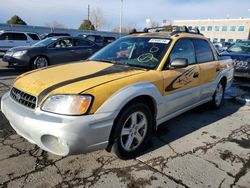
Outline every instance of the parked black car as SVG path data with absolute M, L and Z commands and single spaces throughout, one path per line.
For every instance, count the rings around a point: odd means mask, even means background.
M 80 34 L 77 36 L 85 38 L 93 42 L 98 45 L 98 46 L 103 47 L 105 46 L 104 41 L 104 37 L 100 36 L 101 35 L 91 34 Z
M 230 57 L 234 60 L 235 74 L 234 72 L 235 77 L 243 77 L 250 78 L 250 40 L 244 40 L 246 41 L 241 41 L 237 42 L 229 48 L 224 52 L 221 54 L 224 56 L 232 56 Z
M 100 47 L 92 42 L 86 39 L 74 37 L 51 37 L 53 38 L 48 38 L 41 41 L 31 46 L 18 47 L 12 48 L 6 52 L 6 53 L 3 57 L 3 61 L 8 62 L 10 67 L 15 68 L 26 68 L 33 69 L 45 67 L 50 65 L 69 62 L 82 60 L 86 59 L 94 53 L 100 49 Z
M 105 46 L 115 41 L 117 39 L 114 37 L 104 37 L 104 44 Z
M 46 38 L 58 36 L 72 36 L 70 34 L 66 33 L 46 33 L 41 35 L 40 36 L 41 41 L 42 40 Z

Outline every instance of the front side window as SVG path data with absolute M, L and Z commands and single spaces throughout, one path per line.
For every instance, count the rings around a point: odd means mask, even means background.
M 193 43 L 190 39 L 181 39 L 177 41 L 177 42 L 173 48 L 169 56 L 168 63 L 170 63 L 174 60 L 180 58 L 184 58 L 188 60 L 188 63 L 189 65 L 194 64 L 196 63 L 195 56 L 195 52 L 194 48 Z
M 97 61 L 102 61 L 111 63 L 116 64 L 120 64 L 135 67 L 140 67 L 148 69 L 153 69 L 157 67 L 165 54 L 171 40 L 166 38 L 148 37 L 126 37 L 115 41 L 98 52 L 88 60 Z
M 206 40 L 198 39 L 193 39 L 196 53 L 197 63 L 201 63 L 214 61 L 214 58 L 213 53 L 209 44 Z
M 54 44 L 54 46 L 52 47 L 57 48 L 68 48 L 73 46 L 73 42 L 72 39 L 63 39 L 58 41 Z
M 242 53 L 250 53 L 250 42 L 246 42 L 242 41 L 244 42 L 238 42 L 229 48 L 227 51 L 231 52 Z

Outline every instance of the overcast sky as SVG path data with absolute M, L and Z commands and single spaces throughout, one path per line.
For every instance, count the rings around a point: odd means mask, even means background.
M 182 19 L 225 18 L 228 16 L 231 18 L 250 17 L 250 0 L 174 0 L 124 0 L 124 6 L 123 10 L 124 14 L 123 21 L 125 26 L 135 26 L 141 28 L 145 27 L 145 19 L 148 18 L 159 23 L 164 19 L 172 20 L 177 19 Z M 119 22 L 120 0 L 0 0 L 0 23 L 5 23 L 9 18 L 15 14 L 19 15 L 20 17 L 30 25 L 38 25 L 43 26 L 47 23 L 50 23 L 55 21 L 61 23 L 70 28 L 78 28 L 82 20 L 87 18 L 87 5 L 89 4 L 91 8 L 99 7 L 103 13 L 106 24 L 101 30 L 110 30 L 114 27 L 119 26 Z

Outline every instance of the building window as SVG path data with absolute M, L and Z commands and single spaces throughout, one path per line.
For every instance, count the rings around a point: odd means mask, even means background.
M 226 39 L 222 38 L 221 37 L 220 42 L 224 43 L 222 42 L 225 42 L 225 40 Z
M 212 26 L 208 26 L 207 29 L 207 31 L 212 31 Z
M 200 30 L 203 31 L 205 31 L 205 26 L 201 26 Z
M 244 31 L 244 26 L 239 26 L 238 31 Z
M 215 30 L 214 28 L 215 31 L 220 31 L 220 27 L 219 26 L 215 26 Z
M 230 31 L 235 31 L 236 29 L 236 27 L 234 26 L 230 26 Z
M 192 30 L 192 26 L 188 26 L 188 30 Z
M 240 39 L 236 39 L 236 42 L 240 42 L 242 40 Z
M 227 26 L 222 26 L 222 31 L 227 31 Z
M 215 38 L 213 39 L 213 43 L 215 43 L 219 41 L 217 40 L 219 39 Z
M 234 41 L 234 39 L 228 39 L 228 42 L 233 43 Z

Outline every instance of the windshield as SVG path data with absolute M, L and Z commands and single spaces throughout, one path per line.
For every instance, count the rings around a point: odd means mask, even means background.
M 58 39 L 56 38 L 50 37 L 52 38 L 47 38 L 34 44 L 33 46 L 38 47 L 44 47 L 49 45 Z
M 170 43 L 170 39 L 160 38 L 138 37 L 126 37 L 118 40 L 112 43 L 94 55 L 88 60 L 99 61 L 103 61 L 112 63 L 117 64 L 124 64 L 130 66 L 139 67 L 148 69 L 152 69 L 156 68 L 161 61 Z
M 250 42 L 238 42 L 232 46 L 227 50 L 230 52 L 245 53 L 250 53 Z

